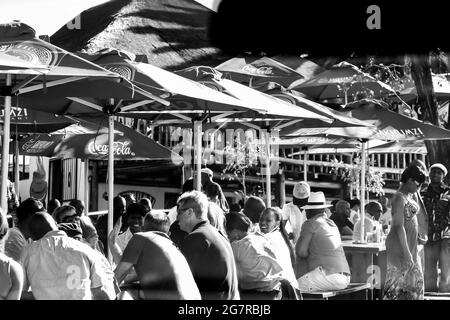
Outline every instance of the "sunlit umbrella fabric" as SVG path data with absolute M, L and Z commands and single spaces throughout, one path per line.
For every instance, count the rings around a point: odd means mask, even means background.
M 351 64 L 346 62 L 342 62 L 335 65 L 329 69 L 302 83 L 289 88 L 303 93 L 314 100 L 321 101 L 345 98 L 344 86 L 348 86 L 347 97 L 353 97 L 358 92 L 365 90 L 369 90 L 373 91 L 373 98 L 376 98 L 387 95 L 395 91 L 386 84 L 378 80 Z
M 303 76 L 294 70 L 268 57 L 235 57 L 215 67 L 216 70 L 223 72 L 225 77 L 230 76 L 231 80 L 238 82 L 247 84 L 251 82 L 252 86 L 271 81 L 278 83 L 287 88 L 291 83 L 305 78 Z
M 297 136 L 325 134 L 368 139 L 389 140 L 431 140 L 450 139 L 450 131 L 409 117 L 404 116 L 389 110 L 382 102 L 370 99 L 366 99 L 348 104 L 346 108 L 340 111 L 344 114 L 351 117 L 368 122 L 374 126 L 374 128 L 366 127 L 322 128 L 302 128 L 281 133 L 281 135 L 290 137 Z

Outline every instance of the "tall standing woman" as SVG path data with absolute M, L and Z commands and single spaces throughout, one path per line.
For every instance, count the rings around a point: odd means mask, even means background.
M 399 188 L 392 199 L 392 226 L 386 240 L 387 262 L 387 272 L 383 298 L 387 300 L 419 300 L 423 299 L 424 293 L 424 282 L 423 273 L 417 249 L 418 243 L 418 227 L 417 214 L 419 210 L 419 204 L 413 200 L 413 195 L 419 190 L 421 185 L 426 180 L 426 174 L 418 165 L 413 165 L 404 170 L 401 177 L 401 183 Z

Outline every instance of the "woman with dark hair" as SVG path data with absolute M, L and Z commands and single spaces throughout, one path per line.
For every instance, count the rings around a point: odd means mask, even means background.
M 210 182 L 205 189 L 205 193 L 208 198 L 211 202 L 215 203 L 220 206 L 224 213 L 229 213 L 230 209 L 227 201 L 220 185 L 214 182 Z
M 417 245 L 418 247 L 418 227 L 417 214 L 419 210 L 419 204 L 413 200 L 413 196 L 425 181 L 426 177 L 426 173 L 418 165 L 413 165 L 404 170 L 401 177 L 401 183 L 399 188 L 392 198 L 392 226 L 386 240 L 387 264 L 387 271 L 383 299 L 390 300 L 419 300 L 423 299 L 424 293 L 424 281 L 422 268 L 418 256 Z
M 296 264 L 295 255 L 295 251 L 282 222 L 282 211 L 277 207 L 271 207 L 264 210 L 260 216 L 259 225 L 260 232 L 271 242 L 278 260 L 282 267 L 288 280 L 297 288 L 298 286 L 295 275 L 294 270 Z
M 0 251 L 0 300 L 20 300 L 22 291 L 24 279 L 23 278 L 23 270 L 20 264 Z M 8 230 L 8 226 L 4 215 L 0 210 L 0 243 L 7 236 Z

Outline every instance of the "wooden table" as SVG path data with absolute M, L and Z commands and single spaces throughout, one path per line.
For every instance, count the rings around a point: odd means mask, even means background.
M 383 289 L 386 276 L 386 249 L 384 243 L 364 243 L 366 244 L 355 243 L 351 240 L 342 240 L 342 244 L 351 270 L 351 283 L 369 283 L 373 285 L 372 299 L 381 298 L 383 293 Z

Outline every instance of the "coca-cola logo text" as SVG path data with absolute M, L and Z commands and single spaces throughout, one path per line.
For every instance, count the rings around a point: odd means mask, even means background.
M 125 156 L 135 156 L 135 153 L 131 150 L 129 141 L 125 141 L 123 142 L 114 142 L 113 145 L 113 154 L 118 156 L 122 155 Z M 108 153 L 109 148 L 108 144 L 98 144 L 93 141 L 88 144 L 88 152 L 92 154 L 96 154 L 107 155 Z

